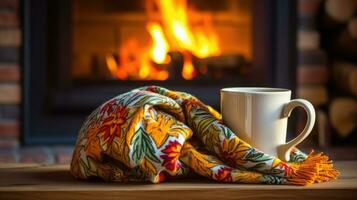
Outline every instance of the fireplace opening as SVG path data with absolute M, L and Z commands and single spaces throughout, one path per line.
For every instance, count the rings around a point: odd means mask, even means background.
M 180 81 L 203 80 L 220 80 L 231 81 L 248 73 L 252 57 L 252 0 L 225 0 L 221 1 L 181 0 L 170 1 L 158 0 L 147 0 L 123 2 L 119 3 L 111 0 L 98 1 L 94 0 L 75 0 L 72 7 L 72 15 L 71 19 L 72 29 L 71 75 L 74 80 L 114 80 L 123 81 L 164 81 L 169 80 Z

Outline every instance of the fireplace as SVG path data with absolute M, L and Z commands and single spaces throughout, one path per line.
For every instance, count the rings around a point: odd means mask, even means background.
M 219 110 L 219 88 L 231 86 L 272 86 L 294 88 L 295 66 L 295 13 L 296 7 L 294 1 L 252 0 L 220 0 L 215 1 L 193 0 L 177 0 L 173 1 L 145 0 L 126 1 L 120 2 L 113 0 L 31 0 L 23 2 L 23 20 L 24 34 L 23 63 L 24 131 L 23 140 L 24 144 L 72 144 L 83 120 L 93 109 L 109 98 L 137 87 L 147 85 L 158 85 L 172 89 L 189 92 Z

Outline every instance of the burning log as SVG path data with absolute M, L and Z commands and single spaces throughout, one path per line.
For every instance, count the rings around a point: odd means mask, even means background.
M 239 54 L 227 54 L 225 55 L 215 56 L 204 58 L 201 59 L 197 58 L 197 64 L 201 65 L 205 65 L 209 68 L 216 69 L 235 69 L 238 67 L 236 66 L 241 66 L 245 64 L 245 60 L 243 56 Z
M 239 54 L 228 54 L 217 56 L 213 56 L 205 58 L 199 58 L 187 51 L 182 52 L 180 51 L 172 51 L 168 53 L 169 58 L 167 63 L 157 63 L 153 60 L 149 60 L 149 64 L 152 68 L 150 73 L 164 72 L 169 74 L 167 79 L 172 80 L 210 79 L 214 78 L 217 79 L 225 77 L 230 78 L 235 78 L 237 74 L 244 74 L 248 65 L 243 56 Z M 120 56 L 114 53 L 106 57 L 106 63 L 107 67 L 105 76 L 108 76 L 109 72 L 115 77 L 119 78 L 120 73 L 123 72 L 121 68 L 128 65 L 119 65 Z M 92 65 L 92 74 L 104 74 L 98 71 L 98 59 L 93 59 Z M 140 78 L 127 73 L 127 80 L 137 80 Z
M 184 64 L 184 58 L 183 54 L 177 51 L 173 51 L 175 52 L 169 52 L 168 54 L 170 57 L 170 63 L 168 69 L 170 76 L 169 75 L 169 80 L 181 80 L 183 79 L 182 74 L 182 72 Z
M 156 69 L 167 69 L 170 75 L 169 78 L 171 80 L 198 79 L 203 80 L 201 79 L 221 78 L 224 76 L 229 78 L 233 78 L 238 74 L 244 74 L 248 65 L 243 56 L 239 54 L 228 54 L 217 56 L 213 56 L 205 58 L 199 58 L 194 56 L 188 52 L 183 53 L 178 51 L 174 51 L 167 53 L 170 57 L 170 63 L 166 64 L 159 64 L 152 62 Z M 188 75 L 186 75 L 190 77 L 185 77 L 185 70 L 188 70 Z M 193 69 L 186 69 L 191 68 Z
M 103 56 L 97 55 L 91 55 L 90 75 L 90 77 L 93 79 L 101 80 L 99 79 L 106 79 L 111 77 L 110 72 L 106 67 L 106 62 Z
M 161 70 L 167 70 L 169 74 L 168 80 L 183 80 L 182 74 L 182 70 L 184 65 L 184 57 L 182 53 L 177 51 L 172 51 L 168 53 L 168 54 L 170 62 L 168 63 L 162 63 L 164 64 L 157 63 L 151 60 L 150 63 L 154 68 L 160 71 Z
M 243 56 L 239 54 L 224 54 L 226 55 L 215 56 L 204 58 L 196 58 L 193 60 L 194 66 L 199 70 L 197 70 L 200 74 L 202 76 L 209 78 L 220 78 L 224 75 L 225 76 L 229 75 L 228 76 L 232 75 L 234 76 L 238 74 L 244 74 L 246 70 L 245 71 L 245 66 L 248 66 L 248 64 Z

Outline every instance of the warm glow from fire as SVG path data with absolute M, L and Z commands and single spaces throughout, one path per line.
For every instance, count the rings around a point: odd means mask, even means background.
M 114 58 L 115 57 L 110 56 L 112 55 L 107 55 L 106 58 L 106 63 L 110 72 L 113 77 L 117 77 L 117 63 Z
M 198 27 L 195 31 L 189 24 L 188 17 L 187 0 L 174 0 L 176 1 L 168 0 L 156 0 L 156 2 L 162 15 L 163 24 L 167 33 L 171 38 L 173 44 L 176 44 L 179 49 L 183 51 L 187 50 L 197 57 L 201 58 L 218 55 L 220 54 L 220 51 L 216 34 L 211 30 L 211 24 L 209 20 L 209 16 L 205 16 L 205 27 Z
M 162 29 L 160 25 L 156 23 L 152 23 L 151 25 L 150 22 L 147 26 L 147 28 L 150 34 L 153 41 L 152 47 L 151 48 L 150 53 L 151 58 L 154 62 L 159 64 L 168 63 L 169 59 L 169 56 L 168 58 L 167 54 L 169 50 L 169 46 L 167 42 Z
M 192 57 L 203 58 L 220 55 L 221 52 L 219 47 L 218 38 L 212 27 L 212 23 L 211 16 L 206 14 L 204 15 L 193 10 L 189 10 L 187 4 L 187 0 L 147 0 L 147 3 L 154 3 L 156 6 L 147 7 L 148 13 L 153 13 L 160 16 L 159 21 L 151 19 L 147 22 L 147 29 L 151 39 L 151 45 L 144 44 L 139 46 L 128 42 L 122 47 L 119 53 L 120 58 L 117 62 L 113 56 L 107 56 L 106 60 L 108 68 L 112 76 L 122 80 L 165 80 L 169 78 L 169 69 L 171 60 L 168 54 L 171 51 L 180 52 L 183 56 L 183 60 L 182 77 L 187 80 L 193 79 L 197 74 L 197 70 L 193 64 Z M 189 20 L 189 13 L 195 13 L 191 16 L 201 16 L 203 22 L 198 25 L 194 25 Z

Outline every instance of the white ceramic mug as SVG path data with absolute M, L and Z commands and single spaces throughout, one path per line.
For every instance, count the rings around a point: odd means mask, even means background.
M 236 87 L 232 88 L 225 88 L 221 89 L 221 111 L 224 123 L 242 139 L 258 149 L 273 156 L 276 156 L 282 160 L 288 161 L 290 157 L 290 153 L 291 149 L 301 142 L 310 134 L 315 122 L 315 110 L 311 103 L 303 99 L 297 99 L 291 100 L 291 91 L 287 89 L 273 88 L 241 87 Z M 307 122 L 302 132 L 294 139 L 286 143 L 287 127 L 287 119 L 294 108 L 299 106 L 302 107 L 307 113 Z

